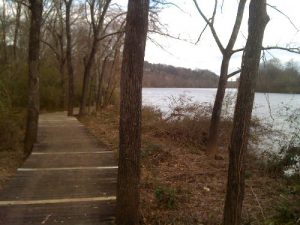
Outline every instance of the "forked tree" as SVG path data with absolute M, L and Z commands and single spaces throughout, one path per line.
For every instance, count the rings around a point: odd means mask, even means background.
M 233 72 L 229 73 L 229 64 L 232 56 L 237 53 L 244 51 L 244 47 L 237 49 L 233 49 L 237 39 L 241 24 L 243 18 L 244 10 L 247 0 L 240 0 L 238 6 L 237 13 L 235 18 L 235 22 L 228 42 L 226 46 L 227 47 L 223 46 L 222 42 L 214 26 L 218 2 L 218 0 L 215 0 L 215 4 L 213 12 L 211 18 L 207 18 L 201 9 L 201 8 L 197 2 L 197 0 L 193 0 L 198 11 L 200 15 L 206 23 L 206 25 L 200 35 L 197 41 L 199 41 L 206 28 L 209 27 L 211 31 L 213 37 L 223 57 L 222 60 L 220 72 L 220 76 L 212 113 L 209 130 L 209 134 L 207 148 L 207 153 L 211 156 L 215 156 L 217 149 L 218 136 L 219 132 L 219 127 L 221 119 L 222 105 L 224 100 L 225 92 L 228 81 L 229 78 L 239 73 L 242 70 L 239 69 Z M 270 46 L 262 47 L 262 50 L 280 50 L 285 51 L 296 54 L 300 54 L 299 47 L 290 47 Z M 286 15 L 275 7 L 269 5 L 270 7 L 286 17 L 290 22 L 297 32 L 299 31 L 287 15 Z
M 240 225 L 241 222 L 242 206 L 244 196 L 245 182 L 245 165 L 244 161 L 245 153 L 247 149 L 250 123 L 254 100 L 256 82 L 258 75 L 262 44 L 265 28 L 269 20 L 266 10 L 266 0 L 251 0 L 249 8 L 248 37 L 242 60 L 240 81 L 234 115 L 233 128 L 231 136 L 231 141 L 229 147 L 229 165 L 226 197 L 224 211 L 224 225 Z
M 27 117 L 27 121 L 25 134 L 24 149 L 25 155 L 27 156 L 31 153 L 33 145 L 36 141 L 37 137 L 38 126 L 39 110 L 39 71 L 38 66 L 39 62 L 40 40 L 40 33 L 42 21 L 43 0 L 30 0 L 29 3 L 30 3 L 29 8 L 31 13 L 29 37 L 29 44 L 28 65 L 29 71 L 28 96 Z
M 117 196 L 117 208 L 116 223 L 119 225 L 139 225 L 139 193 L 140 171 L 141 128 L 141 114 L 142 92 L 142 85 L 144 58 L 146 39 L 148 27 L 149 0 L 129 0 L 125 31 L 125 39 L 121 75 L 120 96 L 121 94 L 120 105 L 120 124 L 119 133 L 120 137 L 119 150 L 119 166 L 118 173 Z
M 217 5 L 218 1 L 215 0 L 215 5 L 212 17 L 209 19 L 205 16 L 197 2 L 197 0 L 193 0 L 197 9 L 199 13 L 206 23 L 206 27 L 208 26 L 210 29 L 214 39 L 223 57 L 222 60 L 220 72 L 220 76 L 219 81 L 211 118 L 208 141 L 207 152 L 209 155 L 214 156 L 217 150 L 217 144 L 218 130 L 220 122 L 221 117 L 222 105 L 224 99 L 227 82 L 228 78 L 240 72 L 241 71 L 236 71 L 228 75 L 229 65 L 230 61 L 233 54 L 234 54 L 233 49 L 237 39 L 241 25 L 243 17 L 245 5 L 247 0 L 240 0 L 239 3 L 237 13 L 231 35 L 227 44 L 226 47 L 224 47 L 214 27 L 214 23 L 216 12 Z

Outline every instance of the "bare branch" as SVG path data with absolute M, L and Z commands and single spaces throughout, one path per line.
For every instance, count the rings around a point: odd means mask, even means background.
M 199 6 L 197 2 L 197 0 L 193 0 L 194 4 L 195 4 L 196 8 L 200 15 L 204 20 L 210 28 L 213 36 L 218 47 L 222 53 L 223 54 L 225 50 L 219 38 L 213 25 L 214 18 L 215 14 L 215 7 L 214 10 L 213 15 L 211 19 L 208 19 L 204 14 Z M 216 1 L 218 0 L 214 0 Z
M 151 6 L 150 7 L 150 12 L 152 9 L 156 9 L 158 5 L 169 6 L 173 6 L 180 10 L 180 11 L 184 12 L 181 7 L 174 3 L 162 0 L 154 0 L 151 2 L 155 4 Z
M 262 50 L 280 50 L 287 51 L 291 53 L 298 54 L 300 54 L 300 47 L 289 48 L 285 47 L 275 46 L 270 46 L 266 47 L 263 47 Z
M 223 12 L 224 0 L 222 0 L 221 9 L 222 14 Z
M 235 54 L 236 53 L 241 52 L 245 50 L 244 46 L 243 48 L 236 49 L 231 51 L 231 55 Z
M 215 18 L 217 9 L 218 0 L 215 0 L 214 8 L 212 16 L 210 20 L 211 20 L 211 23 L 213 26 Z
M 180 38 L 180 36 L 175 36 L 171 34 L 162 32 L 158 30 L 150 29 L 147 30 L 149 31 L 147 32 L 156 34 L 166 37 L 171 38 L 177 40 L 183 41 L 188 43 L 193 44 L 192 42 L 184 39 Z
M 266 47 L 262 47 L 261 51 L 262 50 L 280 50 L 285 51 L 296 54 L 300 54 L 300 47 L 290 47 L 292 48 L 287 47 L 273 46 L 268 46 Z M 242 48 L 234 50 L 230 53 L 233 54 L 243 51 L 244 51 L 244 48 Z
M 152 38 L 148 36 L 147 35 L 147 39 L 148 39 L 154 44 L 158 47 L 160 48 L 165 52 L 172 56 L 177 57 L 169 51 L 163 46 Z
M 20 1 L 21 4 L 30 9 L 30 5 L 28 4 L 24 1 Z
M 227 51 L 231 51 L 234 46 L 235 43 L 240 29 L 243 17 L 245 5 L 247 0 L 240 0 L 239 3 L 238 9 L 234 26 L 228 44 L 226 48 Z
M 228 79 L 241 72 L 241 69 L 238 70 L 233 72 L 227 75 L 227 79 Z
M 294 28 L 298 33 L 299 31 L 299 30 L 295 24 L 293 22 L 290 17 L 280 10 L 275 6 L 268 4 L 266 5 L 268 6 L 281 14 L 288 19 L 290 23 Z
M 49 47 L 53 52 L 58 59 L 59 57 L 59 53 L 57 51 L 51 44 L 46 41 L 42 39 L 41 38 L 41 42 Z
M 108 28 L 112 23 L 116 21 L 117 18 L 118 20 L 118 18 L 123 16 L 126 15 L 127 12 L 123 12 L 121 13 L 120 13 L 115 16 L 111 19 L 110 20 L 105 26 L 105 28 L 104 28 L 102 33 L 105 33 Z
M 205 26 L 198 37 L 197 42 L 196 40 L 195 44 L 198 44 L 203 34 L 208 26 L 208 24 L 205 25 Z
M 106 38 L 114 35 L 121 34 L 125 32 L 124 30 L 119 30 L 121 31 L 112 32 L 114 33 L 109 33 L 105 35 L 104 35 L 97 39 L 97 41 L 100 41 Z

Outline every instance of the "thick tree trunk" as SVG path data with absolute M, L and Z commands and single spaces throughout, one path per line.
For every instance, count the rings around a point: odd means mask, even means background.
M 224 211 L 224 225 L 240 225 L 242 212 L 242 204 L 244 196 L 244 190 L 245 182 L 244 177 L 245 169 L 244 156 L 247 149 L 249 132 L 249 127 L 253 105 L 255 92 L 254 91 L 257 79 L 263 38 L 266 25 L 268 22 L 269 18 L 266 11 L 266 0 L 251 0 L 250 7 L 249 6 L 248 38 L 245 49 L 242 62 L 242 68 L 236 106 L 235 109 L 233 127 L 229 149 L 230 154 L 228 175 L 227 190 Z
M 214 157 L 217 151 L 218 145 L 218 136 L 219 132 L 218 131 L 221 118 L 222 106 L 225 94 L 226 87 L 227 83 L 227 79 L 229 64 L 231 56 L 230 54 L 226 55 L 224 53 L 221 68 L 219 81 L 216 95 L 213 109 L 211 119 L 209 131 L 209 136 L 208 141 L 207 152 L 209 155 Z
M 66 9 L 66 35 L 67 39 L 66 48 L 66 56 L 68 75 L 68 108 L 68 116 L 72 116 L 73 115 L 74 101 L 74 73 L 72 59 L 72 39 L 71 32 L 70 13 L 72 4 L 72 0 L 67 1 L 69 2 L 65 1 Z
M 28 57 L 29 73 L 29 85 L 27 117 L 27 122 L 25 136 L 25 142 L 24 150 L 27 157 L 31 153 L 34 142 L 36 142 L 37 138 L 38 125 L 39 109 L 39 73 L 38 68 L 39 60 L 40 38 L 40 33 L 42 18 L 42 14 L 43 4 L 42 0 L 30 0 L 31 21 L 30 25 L 29 44 L 29 53 Z
M 125 40 L 121 73 L 121 91 L 120 114 L 120 132 L 119 155 L 118 183 L 117 186 L 117 208 L 116 223 L 119 225 L 139 225 L 139 193 L 140 171 L 140 159 L 141 137 L 141 114 L 142 92 L 142 83 L 144 59 L 145 48 L 148 25 L 149 0 L 129 0 L 128 4 L 127 21 L 125 31 Z

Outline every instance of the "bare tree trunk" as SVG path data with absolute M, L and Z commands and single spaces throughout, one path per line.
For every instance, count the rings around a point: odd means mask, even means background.
M 257 79 L 263 38 L 266 25 L 269 20 L 266 10 L 266 0 L 251 0 L 249 11 L 249 17 L 248 38 L 245 49 L 242 62 L 242 68 L 236 106 L 235 109 L 233 127 L 229 149 L 230 154 L 226 197 L 224 211 L 224 225 L 240 225 L 242 212 L 242 204 L 244 196 L 245 176 L 244 178 L 245 170 L 244 156 L 247 149 L 249 132 L 249 127 L 253 105 L 255 92 L 255 88 Z
M 58 29 L 56 26 L 56 30 L 59 30 L 59 32 L 55 32 L 57 37 L 57 41 L 59 53 L 58 57 L 59 69 L 60 74 L 61 78 L 60 82 L 61 84 L 61 88 L 62 92 L 60 105 L 64 110 L 65 108 L 66 96 L 65 67 L 66 60 L 65 45 L 64 41 L 65 39 L 65 30 L 63 14 L 63 2 L 62 0 L 58 0 L 56 4 L 58 20 L 58 25 L 59 25 Z
M 22 5 L 21 0 L 20 0 L 18 1 L 17 1 L 16 18 L 14 34 L 13 43 L 13 54 L 15 61 L 17 57 L 17 50 L 16 52 L 18 39 L 19 33 L 20 23 L 21 13 Z
M 2 55 L 3 64 L 7 64 L 8 60 L 7 48 L 6 37 L 7 22 L 8 23 L 6 16 L 6 2 L 7 1 L 3 0 L 2 5 L 2 18 L 1 22 L 2 28 L 2 38 L 1 45 L 2 43 L 1 49 L 2 47 L 2 51 L 3 57 Z
M 94 64 L 95 56 L 97 50 L 98 44 L 97 38 L 95 36 L 93 42 L 91 51 L 87 61 L 85 64 L 84 69 L 84 75 L 83 82 L 82 95 L 80 104 L 80 108 L 79 115 L 82 116 L 86 115 L 87 113 L 87 106 L 90 89 L 91 71 Z
M 224 99 L 227 82 L 227 77 L 230 59 L 232 55 L 223 55 L 223 58 L 221 68 L 220 76 L 216 95 L 213 109 L 210 123 L 209 134 L 207 152 L 210 156 L 214 157 L 217 151 L 218 143 L 218 137 L 219 131 L 218 131 L 221 118 L 222 107 L 223 99 Z
M 129 0 L 128 4 L 127 21 L 125 31 L 125 40 L 121 73 L 120 126 L 119 161 L 117 192 L 117 208 L 116 223 L 119 225 L 139 225 L 139 193 L 140 171 L 140 159 L 141 137 L 141 122 L 142 82 L 145 48 L 148 25 L 149 0 Z
M 107 62 L 108 56 L 107 56 L 102 63 L 101 71 L 99 75 L 99 80 L 97 93 L 96 100 L 96 112 L 98 112 L 102 104 L 102 92 L 103 86 L 102 88 L 103 80 L 104 75 Z
M 72 2 L 74 0 L 68 0 L 70 1 L 65 0 L 66 12 L 66 35 L 67 39 L 66 48 L 66 56 L 68 75 L 68 116 L 72 116 L 73 115 L 74 101 L 74 73 L 72 59 L 72 43 L 71 28 L 70 17 Z
M 37 138 L 38 125 L 39 109 L 39 74 L 38 67 L 39 61 L 40 39 L 40 33 L 42 18 L 43 3 L 42 0 L 30 0 L 31 21 L 30 25 L 29 46 L 28 64 L 29 66 L 29 85 L 27 117 L 27 123 L 26 128 L 24 146 L 24 150 L 27 157 L 31 153 L 34 142 L 36 142 Z
M 223 48 L 217 35 L 215 31 L 212 23 L 208 21 L 208 23 L 211 28 L 215 40 L 218 44 L 223 56 L 219 80 L 217 92 L 214 104 L 211 120 L 209 132 L 207 152 L 210 156 L 215 156 L 217 149 L 217 143 L 219 131 L 218 131 L 221 118 L 222 106 L 225 94 L 226 87 L 228 78 L 228 70 L 233 48 L 236 42 L 237 37 L 239 32 L 243 17 L 245 5 L 247 0 L 240 0 L 239 3 L 236 17 L 234 26 L 232 31 L 231 36 L 225 49 Z
M 115 50 L 114 58 L 112 64 L 110 66 L 110 71 L 108 75 L 109 75 L 109 77 L 106 88 L 104 92 L 104 107 L 108 105 L 108 100 L 110 91 L 112 84 L 113 79 L 114 79 L 116 63 L 116 52 Z
M 113 70 L 111 75 L 112 77 L 112 84 L 109 86 L 111 86 L 108 90 L 108 94 L 106 104 L 107 105 L 111 103 L 112 97 L 117 85 L 118 74 L 120 74 L 120 52 L 121 45 L 119 45 L 115 51 L 114 61 L 113 66 Z
M 60 101 L 60 107 L 65 108 L 65 91 L 66 87 L 65 82 L 65 61 L 63 54 L 61 57 L 63 57 L 63 58 L 60 59 L 59 64 L 59 72 L 61 77 L 59 78 L 61 79 L 60 82 L 62 93 L 62 95 Z M 61 52 L 62 54 L 64 53 L 62 52 Z
M 99 19 L 97 19 L 97 25 L 94 17 L 94 13 L 95 1 L 92 1 L 91 5 L 91 15 L 93 35 L 93 40 L 90 53 L 84 66 L 84 75 L 83 82 L 82 95 L 80 105 L 79 116 L 83 116 L 87 114 L 87 106 L 89 94 L 91 75 L 92 68 L 94 64 L 96 52 L 97 52 L 100 39 L 99 36 L 101 33 L 103 28 L 103 24 L 106 13 L 110 4 L 111 0 L 105 0 L 107 1 L 102 0 L 101 2 L 102 8 L 103 6 L 102 11 Z

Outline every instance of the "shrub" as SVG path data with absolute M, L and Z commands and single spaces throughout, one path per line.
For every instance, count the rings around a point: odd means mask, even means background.
M 190 98 L 184 95 L 177 97 L 170 97 L 169 102 L 169 111 L 165 113 L 156 108 L 147 106 L 143 108 L 143 131 L 150 132 L 155 136 L 160 137 L 167 137 L 181 145 L 199 149 L 206 145 L 211 112 L 212 108 L 209 103 L 204 103 L 202 104 L 195 102 Z M 220 136 L 221 142 L 226 144 L 229 138 L 229 134 L 231 129 L 231 120 L 223 119 L 220 126 L 221 131 Z
M 0 151 L 7 151 L 16 150 L 23 136 L 22 135 L 23 125 L 24 113 L 21 112 L 12 107 L 12 99 L 9 92 L 6 88 L 5 83 L 0 81 Z
M 161 146 L 157 144 L 151 143 L 146 143 L 145 146 L 142 147 L 141 152 L 141 157 L 145 159 L 146 158 L 151 155 L 161 152 L 162 150 Z
M 155 197 L 160 207 L 161 207 L 169 209 L 174 209 L 176 206 L 176 190 L 172 188 L 164 186 L 158 186 L 155 190 Z
M 293 225 L 300 224 L 300 182 L 298 178 L 290 187 L 288 187 L 282 194 L 282 200 L 276 208 L 276 214 L 270 219 L 266 221 L 266 225 Z

